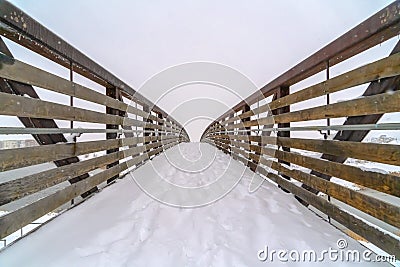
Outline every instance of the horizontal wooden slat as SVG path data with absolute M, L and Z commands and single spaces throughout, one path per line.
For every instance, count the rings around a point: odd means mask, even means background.
M 132 159 L 108 169 L 102 172 L 87 178 L 87 179 L 80 181 L 69 186 L 39 200 L 0 217 L 0 239 L 1 239 L 21 228 L 31 222 L 37 219 L 67 202 L 92 188 L 97 185 L 133 166 L 146 160 L 149 156 L 163 150 L 162 146 L 158 151 L 155 150 Z M 175 145 L 174 142 L 163 149 L 167 149 Z
M 230 147 L 229 145 L 229 141 L 227 140 L 213 140 L 212 139 L 213 143 L 215 143 L 225 148 L 229 148 Z
M 36 128 L 14 127 L 0 127 L 0 135 L 5 134 L 9 135 L 12 134 L 31 134 L 35 135 L 44 134 L 61 134 L 84 133 L 107 133 L 126 134 L 124 133 L 133 134 L 154 133 L 155 130 L 132 129 L 131 127 L 127 127 L 127 129 L 113 129 L 85 128 L 87 129 L 81 128 Z M 170 130 L 170 128 L 165 127 L 161 130 L 157 130 L 156 134 L 161 135 L 165 135 L 171 133 L 181 133 L 181 130 Z M 389 127 L 393 127 L 387 123 L 388 126 L 384 129 L 389 129 Z M 400 128 L 400 122 L 399 125 Z
M 393 93 L 387 93 L 350 100 L 329 105 L 301 110 L 274 116 L 274 120 L 276 123 L 280 123 L 302 121 L 315 120 L 319 119 L 332 118 L 356 116 L 360 116 L 372 114 L 382 114 L 400 111 L 400 92 L 395 92 Z
M 130 146 L 145 142 L 171 138 L 175 138 L 175 136 L 150 136 L 148 137 L 138 137 L 119 139 L 115 139 L 74 143 L 68 143 L 49 145 L 45 145 L 37 147 L 32 147 L 12 149 L 0 150 L 0 172 L 23 167 L 72 157 L 104 150 L 106 150 L 123 146 Z
M 286 147 L 291 146 L 289 147 L 318 152 L 326 154 L 349 157 L 388 164 L 400 166 L 400 151 L 399 146 L 395 145 L 386 144 L 364 143 L 359 142 L 343 141 L 323 140 L 301 139 L 279 137 L 276 144 Z
M 79 108 L 54 103 L 37 99 L 34 99 L 22 96 L 13 95 L 5 93 L 0 93 L 0 115 L 12 115 L 25 117 L 29 117 L 66 120 L 110 124 L 115 124 L 122 125 L 124 120 L 130 121 L 130 119 L 118 116 L 110 115 L 102 113 Z M 141 126 L 145 123 L 138 121 L 134 126 Z
M 263 125 L 269 125 L 277 123 L 283 123 L 305 121 L 332 118 L 355 116 L 360 116 L 374 114 L 381 114 L 395 112 L 400 112 L 400 92 L 395 92 L 393 93 L 387 93 L 350 100 L 328 105 L 305 109 L 286 113 L 274 116 L 265 117 L 254 120 L 218 127 L 226 130 L 230 130 L 240 128 Z M 251 116 L 255 114 L 253 111 L 246 113 Z M 233 119 L 237 120 L 237 116 Z M 221 122 L 221 124 L 225 124 L 225 122 Z
M 215 146 L 222 151 L 227 154 L 230 154 L 229 150 L 217 144 L 211 144 Z
M 388 57 L 355 69 L 351 71 L 309 87 L 273 101 L 269 105 L 270 109 L 272 110 L 292 104 L 343 90 L 352 87 L 385 78 L 400 75 L 400 53 L 397 53 Z
M 360 116 L 374 114 L 381 114 L 395 112 L 400 112 L 400 92 L 395 92 L 393 93 L 385 93 L 351 100 L 328 105 L 305 109 L 286 113 L 274 116 L 267 117 L 249 121 L 242 123 L 226 126 L 225 129 L 232 129 L 239 128 L 262 125 L 270 125 L 276 123 L 283 123 L 305 121 L 332 118 L 355 116 Z
M 279 150 L 240 143 L 236 142 L 232 144 L 238 145 L 258 153 L 263 153 L 279 159 L 283 161 L 288 162 L 328 175 L 336 177 L 367 187 L 389 194 L 400 197 L 400 177 L 394 175 L 365 170 L 363 170 L 357 167 L 312 157 L 305 156 L 297 153 L 293 153 Z
M 398 145 L 368 143 L 345 141 L 321 140 L 307 139 L 280 137 L 253 136 L 239 135 L 219 135 L 211 138 L 224 138 L 228 137 L 240 140 L 249 140 L 255 142 L 259 142 L 262 144 L 269 144 L 305 150 L 340 156 L 345 156 L 349 158 L 353 158 L 377 162 L 400 166 L 400 150 Z
M 275 100 L 268 104 L 263 105 L 259 107 L 229 119 L 220 123 L 224 125 L 265 112 L 289 105 L 335 92 L 384 78 L 396 76 L 400 74 L 400 54 L 398 53 L 388 57 L 366 65 L 325 81 L 293 93 L 289 95 Z
M 162 130 L 162 131 L 170 133 L 174 133 L 179 134 L 183 132 L 183 130 L 181 129 L 176 129 L 176 127 L 163 127 L 165 126 L 162 127 L 158 130 Z M 148 127 L 143 127 L 146 128 Z
M 318 209 L 346 227 L 357 234 L 363 237 L 380 248 L 393 255 L 400 256 L 400 241 L 392 236 L 381 231 L 373 226 L 341 209 L 335 205 L 320 197 L 306 190 L 275 174 L 269 172 L 264 168 L 256 165 L 245 158 L 232 154 L 233 158 L 240 161 L 256 170 L 259 173 L 270 179 L 278 184 L 282 187 Z
M 116 161 L 121 160 L 127 157 L 132 156 L 152 148 L 156 148 L 168 144 L 172 142 L 176 142 L 177 138 L 173 138 L 162 142 L 158 142 L 143 146 L 138 146 L 102 156 L 68 165 L 33 174 L 3 183 L 0 183 L 0 206 L 10 202 L 60 183 L 106 165 Z
M 270 109 L 269 104 L 265 104 L 252 110 L 250 110 L 241 114 L 237 116 L 235 116 L 225 121 L 220 122 L 220 128 L 230 123 L 231 123 L 247 118 L 252 116 L 258 114 L 270 111 Z
M 335 198 L 355 208 L 372 216 L 396 227 L 400 227 L 400 207 L 366 195 L 326 180 L 311 174 L 305 173 L 299 170 L 294 169 L 290 169 L 277 162 L 273 162 L 260 157 L 260 162 L 280 172 L 309 186 Z M 257 155 L 252 157 L 258 159 Z
M 269 172 L 262 168 L 258 168 L 258 173 L 259 172 L 292 193 L 329 216 L 333 219 L 367 240 L 391 255 L 396 255 L 396 257 L 400 257 L 400 241 L 389 234 L 383 232 L 363 220 L 352 215 L 337 206 L 318 196 L 302 188 L 297 186 L 285 179 L 275 174 Z
M 243 156 L 246 160 L 251 159 L 256 162 L 259 162 L 301 182 L 321 192 L 323 192 L 357 209 L 396 227 L 400 227 L 400 207 L 358 192 L 347 188 L 338 184 L 333 183 L 311 174 L 305 173 L 299 170 L 293 170 L 289 169 L 278 162 L 269 160 L 252 153 L 256 147 L 248 144 L 235 141 L 231 141 L 232 145 L 231 150 L 232 152 Z M 267 150 L 267 156 L 275 156 L 274 150 L 273 152 Z M 263 149 L 258 150 L 259 153 L 265 154 Z M 254 166 L 255 169 L 260 166 Z M 243 148 L 247 150 L 239 149 Z
M 400 178 L 394 175 L 380 173 L 371 171 L 363 170 L 357 167 L 353 166 L 310 157 L 288 152 L 275 150 L 273 155 L 282 160 L 288 162 L 314 170 L 324 174 L 339 178 L 367 187 L 389 194 L 400 197 Z
M 163 120 L 157 117 L 139 109 L 93 90 L 79 84 L 70 81 L 20 61 L 15 59 L 10 58 L 5 55 L 0 54 L 0 64 L 3 66 L 0 70 L 0 77 L 11 80 L 27 84 L 71 96 L 88 101 L 123 111 L 160 122 L 164 122 Z
M 162 146 L 158 146 L 157 148 L 150 150 L 152 151 L 147 152 L 148 157 L 150 157 L 154 155 L 157 155 L 166 150 L 178 144 L 180 142 L 176 140 L 173 141 L 169 143 Z
M 142 127 L 154 129 L 162 129 L 162 126 L 144 122 L 142 121 L 120 116 L 106 114 L 99 112 L 84 109 L 50 102 L 32 98 L 4 93 L 0 93 L 0 115 L 7 115 L 25 117 L 29 117 L 51 119 L 55 119 L 85 122 L 107 124 Z
M 106 170 L 100 173 L 87 178 L 87 179 L 80 181 L 50 195 L 40 199 L 15 211 L 0 217 L 0 236 L 3 238 L 26 225 L 74 198 L 78 196 L 82 193 L 116 175 L 127 168 L 127 164 L 123 163 Z M 136 160 L 140 162 L 144 156 L 139 156 Z
M 145 145 L 148 150 L 153 149 L 159 148 L 159 147 L 168 145 L 168 144 L 178 141 L 179 138 L 177 137 L 173 137 L 175 138 L 165 139 L 163 141 L 155 142 L 148 144 Z
M 310 157 L 305 156 L 283 151 L 276 151 L 275 156 L 282 160 L 317 171 L 321 173 L 346 180 L 357 184 L 366 187 L 389 194 L 400 197 L 400 179 L 398 176 L 360 169 L 360 168 L 353 166 Z

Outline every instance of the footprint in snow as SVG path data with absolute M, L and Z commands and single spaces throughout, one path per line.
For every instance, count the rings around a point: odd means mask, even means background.
M 300 211 L 298 209 L 294 204 L 290 204 L 289 206 L 289 210 L 294 213 L 298 215 L 302 215 L 304 214 Z

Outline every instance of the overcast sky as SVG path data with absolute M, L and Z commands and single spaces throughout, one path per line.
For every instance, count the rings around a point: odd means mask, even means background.
M 42 0 L 29 1 L 23 0 L 12 0 L 14 4 L 93 59 L 135 89 L 140 89 L 147 80 L 169 67 L 189 62 L 213 62 L 228 66 L 241 73 L 259 88 L 381 9 L 391 2 L 386 0 L 341 0 L 329 1 L 305 0 L 267 1 L 263 0 L 241 1 L 234 0 L 170 1 L 153 0 L 139 1 L 72 0 L 66 1 Z M 172 93 L 166 95 L 160 100 L 145 91 L 140 92 L 175 116 L 183 124 L 187 124 L 188 117 L 202 117 L 196 122 L 189 122 L 188 129 L 193 139 L 197 139 L 209 122 L 205 117 L 214 117 L 253 92 L 255 88 L 244 88 L 236 94 L 230 93 L 223 89 L 206 85 L 187 85 Z M 27 54 L 22 49 L 12 45 L 12 50 L 16 58 L 49 69 L 49 63 Z M 373 56 L 368 56 L 353 64 L 357 66 L 387 55 L 393 46 L 392 42 L 381 45 Z M 179 105 L 193 99 L 194 107 L 187 116 L 188 108 L 182 108 L 179 115 Z M 68 77 L 65 70 L 50 67 L 50 71 Z M 208 99 L 220 104 L 204 105 L 204 99 Z M 341 69 L 334 69 L 332 74 L 341 73 Z M 165 92 L 171 89 L 165 87 Z

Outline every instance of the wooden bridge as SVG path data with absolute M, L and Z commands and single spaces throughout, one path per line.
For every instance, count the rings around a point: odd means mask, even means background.
M 201 141 L 214 146 L 281 188 L 281 194 L 291 194 L 300 202 L 352 237 L 367 241 L 400 260 L 400 178 L 397 173 L 368 170 L 345 163 L 348 158 L 400 167 L 400 150 L 397 144 L 371 143 L 364 140 L 368 133 L 375 130 L 400 130 L 400 122 L 378 123 L 384 114 L 400 112 L 400 42 L 395 45 L 390 55 L 331 78 L 330 68 L 398 36 L 400 32 L 400 1 L 395 1 L 281 75 L 216 119 L 203 133 Z M 40 146 L 0 150 L 0 171 L 5 173 L 43 163 L 54 162 L 57 167 L 12 179 L 0 180 L 0 206 L 14 204 L 15 209 L 0 216 L 0 239 L 3 239 L 63 205 L 70 202 L 71 207 L 97 193 L 100 189 L 141 166 L 166 150 L 183 142 L 190 142 L 189 137 L 183 126 L 160 108 L 25 13 L 6 1 L 0 0 L 0 35 L 70 70 L 70 79 L 65 79 L 14 58 L 4 41 L 0 39 L 0 115 L 17 117 L 25 127 L 0 127 L 0 134 L 31 134 Z M 368 85 L 361 97 L 334 103 L 329 102 L 331 95 L 360 85 Z M 40 99 L 35 88 L 41 88 L 69 97 L 69 105 Z M 324 81 L 293 91 L 292 86 L 317 74 L 326 76 Z M 105 134 L 106 140 L 95 138 L 85 141 L 67 140 L 63 134 Z M 67 181 L 69 185 L 27 203 L 22 200 Z M 74 82 L 74 75 L 83 76 L 104 89 L 103 93 Z M 292 105 L 325 96 L 326 105 L 297 108 L 293 110 Z M 73 106 L 77 100 L 90 102 L 102 107 L 104 112 Z M 299 138 L 295 137 L 298 132 L 319 132 L 325 135 L 325 139 Z M 357 190 L 332 181 L 332 177 L 347 181 L 363 189 Z M 70 128 L 58 128 L 56 123 L 60 120 L 70 122 Z M 345 118 L 345 123 L 338 125 L 332 123 L 332 119 Z M 80 156 L 95 154 L 95 157 L 80 161 Z M 91 126 L 84 128 L 75 127 L 81 121 Z M 318 126 L 309 126 L 310 121 L 318 122 Z

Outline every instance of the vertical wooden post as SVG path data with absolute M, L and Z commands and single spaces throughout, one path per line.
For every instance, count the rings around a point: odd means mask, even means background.
M 230 145 L 230 141 L 228 145 L 229 145 L 227 152 L 228 150 L 229 154 L 232 154 L 231 146 Z M 227 118 L 229 119 L 233 118 L 235 116 L 235 112 L 234 112 Z M 234 122 L 231 122 L 227 124 L 226 127 L 230 126 L 234 124 Z M 228 136 L 230 134 L 225 131 L 225 132 Z M 232 138 L 229 138 L 229 142 L 231 139 Z M 234 135 L 234 134 L 235 133 L 231 134 Z M 232 131 L 234 130 L 233 128 Z
M 288 86 L 282 86 L 277 90 L 277 94 L 276 98 L 278 99 L 281 98 L 290 94 L 290 91 Z M 290 112 L 290 104 L 289 106 L 285 106 L 277 109 L 276 113 L 279 114 L 287 113 Z M 290 137 L 290 131 L 279 131 L 278 133 L 278 137 Z M 290 123 L 279 123 L 277 128 L 281 128 L 290 127 Z M 286 147 L 282 147 L 282 150 L 285 151 L 290 151 L 290 148 Z
M 249 136 L 251 135 L 251 127 L 246 127 L 244 128 L 248 131 L 245 131 L 245 134 Z M 243 108 L 243 113 L 248 112 L 246 111 L 250 111 L 250 106 L 246 104 Z M 251 117 L 247 117 L 249 118 L 242 119 L 242 121 L 243 123 L 247 121 L 250 121 L 251 119 Z
M 150 135 L 150 133 L 148 132 L 144 132 L 148 130 L 148 128 L 144 127 L 143 129 L 144 133 L 143 136 L 145 137 Z M 143 106 L 143 111 L 147 112 L 148 114 L 150 110 L 148 106 L 144 105 Z M 143 118 L 144 123 L 145 122 L 148 122 L 149 121 L 148 118 Z M 144 145 L 148 144 L 150 142 L 144 142 Z
M 277 99 L 281 98 L 290 94 L 290 90 L 288 86 L 282 86 L 278 88 L 276 95 L 276 99 Z M 276 115 L 290 112 L 290 106 L 285 106 L 276 110 L 275 113 Z M 290 131 L 278 131 L 277 137 L 290 137 Z M 277 128 L 283 128 L 290 127 L 290 123 L 279 123 Z M 282 160 L 278 160 L 279 163 L 290 166 L 290 163 Z M 290 152 L 290 148 L 288 147 L 282 147 L 280 148 L 284 151 Z M 285 175 L 281 174 L 282 177 L 288 180 L 291 178 Z M 284 189 L 279 186 L 283 191 L 288 192 L 290 192 Z
M 330 78 L 330 66 L 329 59 L 326 64 L 326 80 L 328 81 Z M 329 93 L 325 96 L 327 96 L 327 105 L 331 104 L 330 103 L 330 95 Z M 327 118 L 327 126 L 330 126 L 331 124 L 330 118 Z M 327 133 L 328 137 L 330 135 L 330 131 L 328 128 Z
M 257 159 L 258 160 L 252 160 L 252 161 L 255 165 L 256 166 L 251 165 L 250 167 L 255 173 L 257 168 L 259 163 L 259 159 Z M 258 131 L 256 133 L 257 136 L 261 136 L 260 128 L 261 130 L 259 123 L 257 126 Z M 254 154 L 258 156 L 258 158 L 260 158 L 262 156 L 259 152 L 255 151 L 254 150 Z M 257 100 L 257 109 L 258 109 L 260 105 L 260 100 L 261 102 L 262 98 Z M 262 147 L 262 142 L 257 142 L 257 145 L 261 147 Z M 258 121 L 260 117 L 260 113 L 257 113 L 257 119 Z M 251 142 L 248 143 L 251 144 Z
M 330 78 L 330 65 L 329 60 L 327 60 L 326 67 L 326 80 L 328 81 Z M 330 103 L 330 95 L 329 93 L 325 96 L 327 96 L 327 103 L 325 104 L 329 105 Z M 325 140 L 326 139 L 330 136 L 331 132 L 328 128 L 327 133 L 325 136 Z M 330 118 L 327 118 L 327 126 L 330 126 L 331 124 Z M 331 219 L 329 215 L 328 216 L 328 222 L 331 223 Z M 331 198 L 329 194 L 328 196 L 328 200 L 330 203 L 331 199 Z
M 163 129 L 158 129 L 157 132 L 157 136 L 161 137 L 160 143 L 161 141 L 162 146 L 164 146 L 163 143 L 163 138 L 164 134 L 165 134 Z M 157 114 L 157 115 L 159 119 L 163 119 L 163 115 L 160 113 Z M 162 122 L 158 122 L 157 124 L 162 127 L 166 125 Z M 161 153 L 162 153 L 162 151 L 157 154 L 157 155 Z
M 73 82 L 73 63 L 71 60 L 70 64 L 70 68 L 69 70 L 70 70 L 69 74 L 70 78 L 70 81 Z M 73 107 L 74 105 L 74 97 L 72 96 L 70 96 L 70 106 Z M 74 127 L 74 121 L 71 120 L 70 123 L 70 128 L 73 129 Z M 74 137 L 74 142 L 76 142 L 76 137 Z M 73 200 L 70 201 L 73 202 Z
M 143 130 L 147 132 L 144 133 L 144 137 L 151 136 L 152 136 L 152 133 L 150 131 L 153 129 L 144 127 Z M 147 112 L 147 113 L 151 114 L 151 111 L 149 106 L 143 105 L 143 111 Z M 153 121 L 148 118 L 143 118 L 143 121 L 147 123 L 153 123 L 151 122 Z M 147 145 L 151 143 L 151 141 L 148 141 L 144 142 L 144 145 Z
M 69 71 L 70 81 L 73 82 L 73 63 L 74 62 L 70 61 L 70 67 Z M 72 108 L 74 104 L 74 100 L 73 96 L 70 96 L 70 105 Z M 70 128 L 73 129 L 74 127 L 74 121 L 71 120 L 70 123 Z M 74 198 L 72 198 L 70 202 L 71 205 L 74 205 Z M 75 137 L 74 135 L 73 140 L 76 144 L 77 138 L 76 140 L 76 136 Z
M 250 137 L 251 135 L 251 127 L 244 127 L 245 131 L 246 130 L 243 134 L 248 136 L 248 145 L 251 145 Z M 253 171 L 257 170 L 255 169 L 253 164 L 249 164 L 252 162 L 249 158 L 247 166 Z M 248 111 L 250 111 L 250 106 L 246 104 L 243 108 L 243 112 L 241 113 L 244 113 Z M 249 117 L 241 120 L 243 123 L 251 120 L 251 117 Z M 251 153 L 250 151 L 249 153 Z
M 108 86 L 110 87 L 106 87 L 106 95 L 115 99 L 119 99 L 119 89 L 114 86 Z M 113 108 L 107 107 L 106 108 L 106 113 L 112 115 L 118 115 L 119 117 L 120 113 L 119 110 Z M 116 139 L 117 137 L 117 133 L 106 133 L 106 139 Z M 118 129 L 118 125 L 111 124 L 107 124 L 105 129 Z M 110 149 L 105 153 L 110 154 L 119 151 L 119 148 L 113 148 L 115 149 Z M 119 164 L 119 161 L 117 161 L 107 165 L 107 169 L 117 165 Z M 120 176 L 118 175 L 115 176 L 107 180 L 107 184 L 112 182 Z

